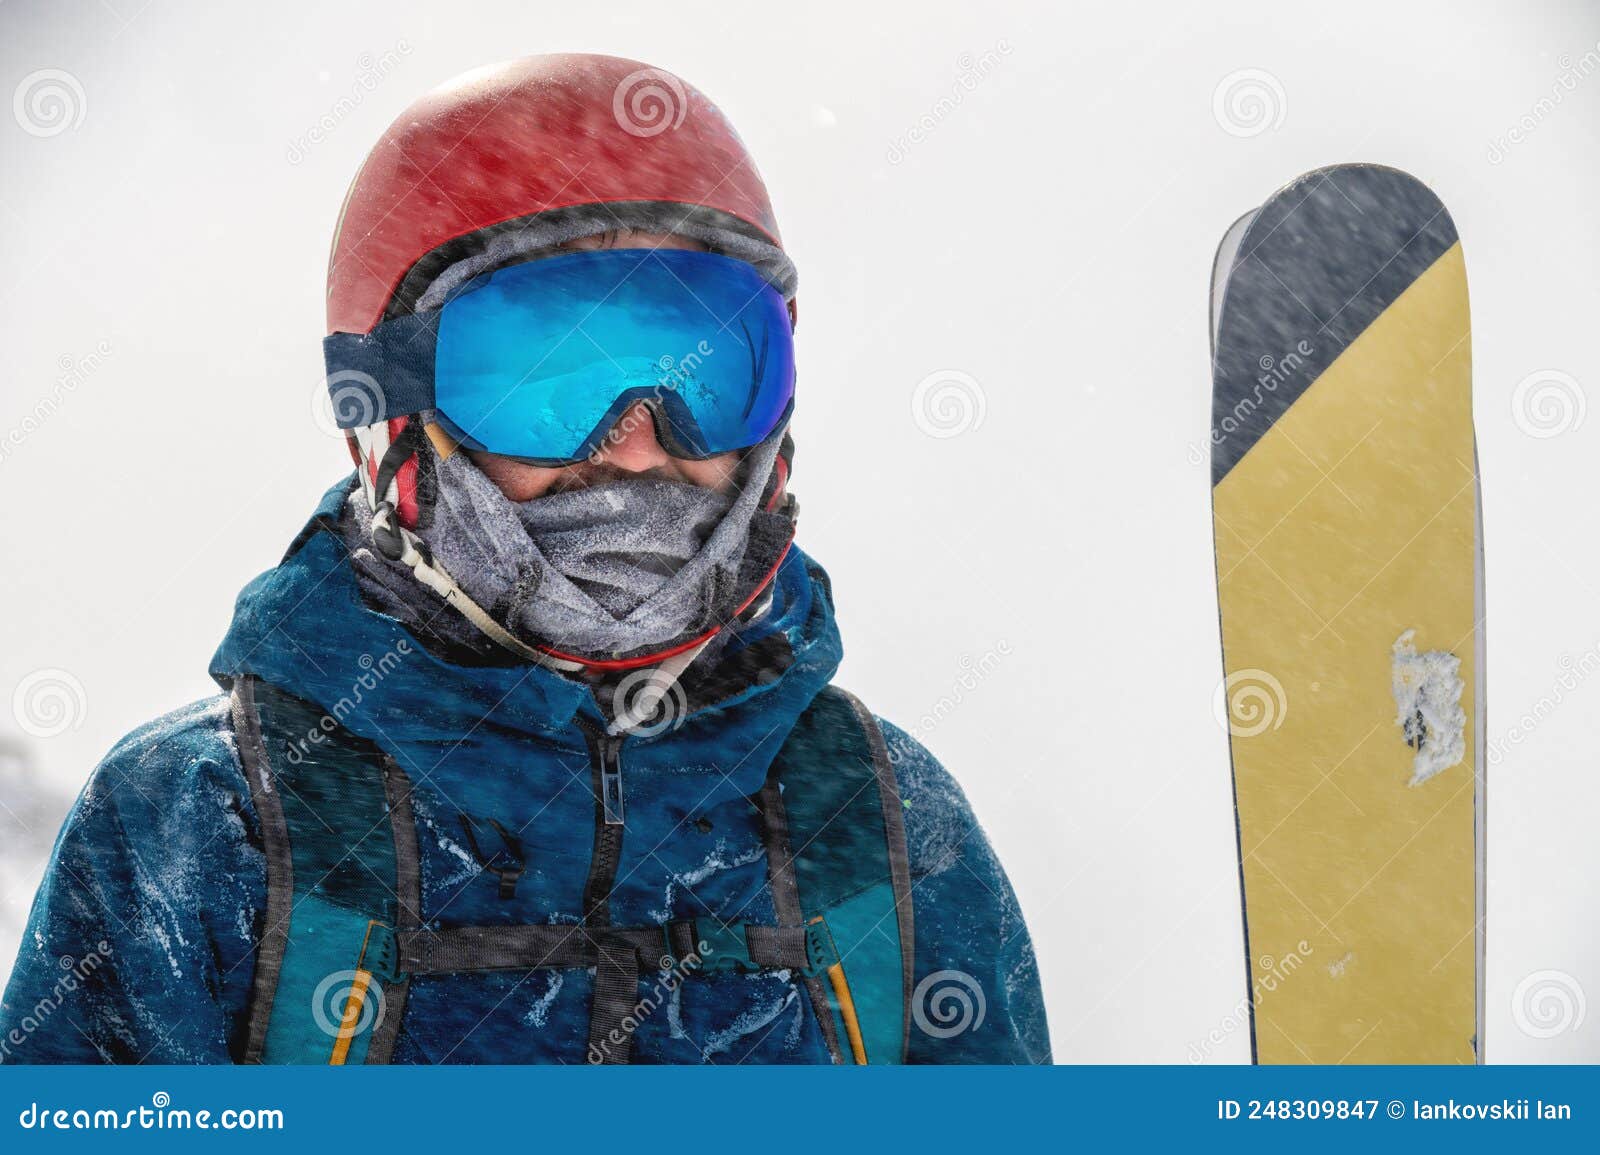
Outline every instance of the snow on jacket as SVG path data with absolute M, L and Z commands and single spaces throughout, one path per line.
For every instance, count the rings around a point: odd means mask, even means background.
M 240 1059 L 267 893 L 264 849 L 224 695 L 178 710 L 127 735 L 96 769 L 60 833 L 0 1010 L 0 1062 L 229 1063 Z M 432 654 L 396 621 L 365 606 L 335 524 L 349 481 L 331 489 L 282 562 L 245 588 L 211 670 L 221 686 L 249 673 L 338 715 L 347 729 L 376 743 L 410 772 L 420 853 L 422 916 L 428 926 L 474 925 L 505 916 L 505 901 L 463 837 L 463 820 L 520 831 L 528 864 L 514 894 L 521 922 L 576 922 L 591 859 L 595 809 L 580 718 L 601 717 L 588 687 L 539 666 L 463 667 Z M 784 654 L 673 729 L 630 748 L 626 836 L 610 904 L 614 925 L 652 925 L 692 916 L 774 922 L 760 823 L 747 798 L 760 790 L 771 759 L 797 717 L 832 678 L 842 655 L 825 574 L 796 549 L 781 566 L 773 609 L 721 659 L 736 669 L 740 649 Z M 1050 1048 L 1034 952 L 1012 889 L 955 781 L 917 741 L 883 722 L 902 799 L 914 900 L 914 979 L 932 1000 L 939 971 L 969 975 L 981 993 L 982 1021 L 953 1035 L 922 1014 L 910 1030 L 909 1061 L 928 1063 L 1046 1063 Z M 392 1057 L 397 1063 L 584 1061 L 594 971 L 568 969 L 414 977 Z M 825 1038 L 797 975 L 766 972 L 711 974 L 680 985 L 660 1011 L 643 1019 L 633 1040 L 634 1063 L 829 1062 Z

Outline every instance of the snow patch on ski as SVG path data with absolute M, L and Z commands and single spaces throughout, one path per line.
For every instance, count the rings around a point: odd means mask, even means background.
M 1463 761 L 1465 754 L 1465 713 L 1460 703 L 1465 686 L 1459 675 L 1461 659 L 1446 651 L 1417 651 L 1414 640 L 1416 631 L 1408 628 L 1393 645 L 1392 690 L 1397 709 L 1396 721 L 1406 742 L 1415 750 L 1409 786 L 1417 786 Z

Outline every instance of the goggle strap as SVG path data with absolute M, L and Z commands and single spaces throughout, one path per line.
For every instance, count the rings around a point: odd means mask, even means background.
M 434 381 L 437 338 L 437 313 L 399 315 L 384 321 L 367 334 L 333 333 L 323 339 L 327 383 L 335 417 L 340 428 L 351 429 L 434 408 Z

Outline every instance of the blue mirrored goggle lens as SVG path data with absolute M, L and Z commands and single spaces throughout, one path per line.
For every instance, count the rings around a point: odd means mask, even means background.
M 549 464 L 579 460 L 592 453 L 621 414 L 640 400 L 652 403 L 667 450 L 684 457 L 703 457 L 753 446 L 772 434 L 791 406 L 795 376 L 792 337 L 786 303 L 751 265 L 712 253 L 678 250 L 607 250 L 566 254 L 497 270 L 474 281 L 440 310 L 434 365 L 435 408 L 465 444 L 495 453 Z

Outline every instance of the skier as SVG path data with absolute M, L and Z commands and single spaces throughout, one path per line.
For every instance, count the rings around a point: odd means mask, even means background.
M 330 489 L 279 565 L 246 587 L 211 669 L 224 694 L 161 718 L 121 741 L 92 776 L 60 836 L 0 1013 L 1 1060 L 39 1062 L 919 1062 L 1048 1062 L 1049 1047 L 1034 952 L 1011 887 L 954 781 L 918 743 L 829 683 L 842 654 L 827 575 L 792 543 L 797 509 L 789 492 L 796 276 L 754 165 L 718 108 L 675 76 L 626 59 L 562 54 L 479 69 L 423 97 L 390 127 L 353 181 L 336 233 L 328 273 L 328 386 L 357 471 Z M 103 961 L 62 993 L 60 959 L 92 950 Z

